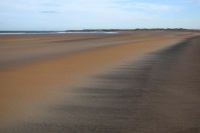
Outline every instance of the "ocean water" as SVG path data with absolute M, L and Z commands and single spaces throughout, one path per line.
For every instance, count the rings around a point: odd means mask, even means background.
M 0 31 L 0 35 L 13 34 L 116 34 L 119 32 L 108 32 L 96 31 L 88 32 L 82 31 L 78 32 L 80 31 L 72 32 L 58 31 Z
M 61 31 L 0 31 L 0 34 L 63 34 L 67 32 Z

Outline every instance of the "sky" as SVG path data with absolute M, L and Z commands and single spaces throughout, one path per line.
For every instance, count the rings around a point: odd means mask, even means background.
M 177 28 L 196 29 L 200 29 L 200 0 L 0 0 L 0 31 L 31 30 L 45 30 L 50 31 L 54 30 L 59 31 L 71 30 L 92 29 L 124 29 L 147 28 Z

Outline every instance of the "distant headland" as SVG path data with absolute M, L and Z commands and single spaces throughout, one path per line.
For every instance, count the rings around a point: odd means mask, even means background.
M 127 31 L 185 31 L 196 32 L 200 32 L 200 30 L 198 29 L 192 29 L 176 28 L 150 28 L 152 29 L 144 28 L 137 28 L 135 29 L 90 29 L 74 30 L 67 30 L 64 32 L 112 32 Z

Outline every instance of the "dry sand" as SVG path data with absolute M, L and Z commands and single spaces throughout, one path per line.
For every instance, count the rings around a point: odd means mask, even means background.
M 82 83 L 87 82 L 90 84 L 87 79 L 90 75 L 99 74 L 104 72 L 115 66 L 122 64 L 126 61 L 134 60 L 148 52 L 158 50 L 165 47 L 168 47 L 196 35 L 195 33 L 185 32 L 174 32 L 154 31 L 140 32 L 134 32 L 115 34 L 73 34 L 51 35 L 1 35 L 0 40 L 0 107 L 1 112 L 0 114 L 1 120 L 8 120 L 11 118 L 15 118 L 16 115 L 23 118 L 23 114 L 27 112 L 31 113 L 30 109 L 34 108 L 34 104 L 40 103 L 46 99 L 60 99 L 54 97 L 59 96 L 55 93 L 61 93 L 63 89 L 67 92 L 69 88 L 81 87 Z M 74 97 L 71 95 L 68 102 L 72 104 Z M 159 104 L 159 107 L 155 107 L 154 109 L 159 108 L 163 108 Z M 151 94 L 146 97 L 147 102 Z M 69 90 L 67 95 L 71 94 Z M 108 102 L 104 98 L 104 102 Z M 126 130 L 123 132 L 131 132 Z M 76 121 L 75 116 L 74 121 Z M 153 130 L 149 128 L 149 130 Z

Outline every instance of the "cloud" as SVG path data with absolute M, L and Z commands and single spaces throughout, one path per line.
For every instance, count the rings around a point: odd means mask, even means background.
M 40 17 L 41 16 L 37 13 L 44 14 L 60 14 L 56 16 L 60 20 L 67 22 L 70 21 L 82 21 L 80 22 L 87 21 L 85 22 L 92 21 L 101 21 L 103 20 L 107 22 L 112 21 L 119 21 L 123 23 L 122 21 L 136 21 L 140 19 L 145 20 L 154 19 L 158 18 L 163 15 L 161 14 L 164 12 L 168 12 L 176 9 L 174 8 L 177 8 L 169 4 L 158 3 L 148 2 L 141 2 L 129 0 L 102 0 L 98 1 L 90 0 L 38 0 L 18 0 L 18 2 L 13 2 L 16 0 L 1 0 L 0 3 L 0 7 L 4 2 L 5 10 L 12 10 L 13 13 L 17 14 L 17 15 L 26 13 L 27 14 L 34 14 L 31 16 L 36 16 Z M 48 16 L 49 15 L 44 16 L 47 18 Z
M 152 3 L 142 2 L 138 2 L 127 0 L 103 0 L 99 1 L 89 0 L 59 0 L 55 1 L 51 0 L 26 0 L 18 0 L 17 4 L 14 0 L 1 0 L 0 4 L 8 7 L 20 10 L 35 10 L 46 9 L 43 11 L 52 11 L 56 10 L 56 11 L 60 10 L 64 11 L 71 10 L 84 10 L 82 11 L 89 10 L 93 11 L 102 10 L 125 10 L 129 9 L 129 11 L 145 10 L 157 11 L 166 11 L 173 10 L 175 7 L 171 5 L 161 4 Z
M 42 11 L 39 13 L 50 14 L 57 14 L 61 12 L 51 11 Z
M 73 28 L 104 27 L 141 27 L 158 27 L 167 26 L 173 23 L 178 24 L 185 23 L 179 19 L 182 18 L 194 18 L 187 22 L 194 21 L 199 19 L 199 6 L 200 0 L 179 0 L 175 1 L 169 0 L 160 1 L 156 0 L 98 0 L 31 0 L 12 0 L 0 0 L 0 17 L 3 19 L 0 19 L 0 23 L 4 23 L 8 28 L 11 25 L 15 25 L 20 27 L 22 23 L 26 24 L 32 30 L 35 24 L 35 28 L 41 25 L 41 28 L 46 27 L 50 29 L 53 27 L 60 29 L 66 29 L 66 25 Z M 1 25 L 0 25 L 0 27 L 6 27 Z M 171 18 L 169 23 L 168 19 Z M 189 23 L 193 24 L 194 22 Z
M 134 4 L 133 2 L 133 7 L 136 8 L 146 10 L 161 11 L 169 11 L 174 9 L 176 7 L 169 5 L 160 4 L 148 3 L 139 3 L 135 2 Z
M 169 4 L 163 4 L 163 2 L 158 2 L 160 3 L 154 2 L 147 2 L 145 1 L 141 2 L 129 0 L 102 0 L 98 1 L 90 0 L 39 0 L 18 0 L 17 4 L 14 0 L 1 0 L 0 3 L 0 8 L 3 4 L 4 6 L 6 11 L 13 10 L 11 11 L 17 14 L 18 13 L 37 14 L 37 13 L 44 14 L 57 14 L 59 13 L 58 17 L 63 17 L 63 21 L 65 19 L 71 20 L 75 19 L 76 20 L 93 19 L 118 20 L 143 19 L 151 19 L 162 15 L 159 15 L 163 12 L 168 12 L 176 9 L 176 7 Z
M 197 4 L 200 5 L 200 0 L 181 0 L 185 3 Z
M 135 2 L 131 1 L 117 0 L 104 0 L 98 1 L 84 0 L 86 1 L 79 0 L 75 0 L 68 3 L 67 3 L 60 7 L 64 7 L 61 9 L 69 10 L 67 9 L 82 10 L 90 10 L 94 11 L 101 10 L 125 10 L 130 9 L 127 11 L 131 12 L 132 10 L 132 12 L 140 10 L 149 11 L 169 11 L 175 9 L 175 6 L 163 4 L 148 3 L 144 2 Z

